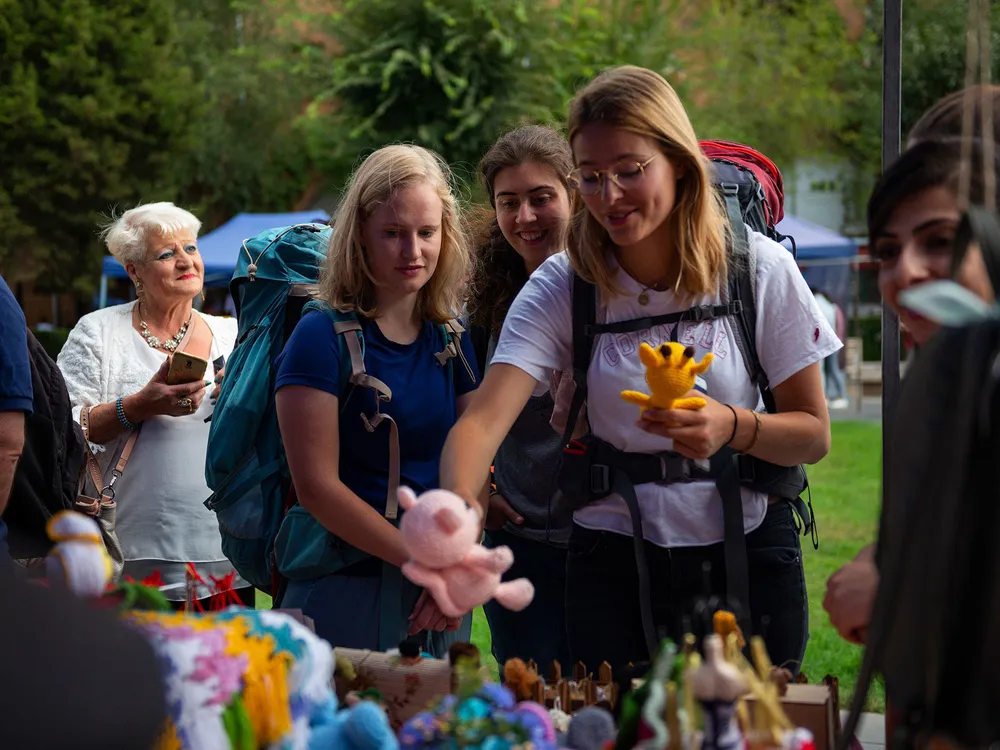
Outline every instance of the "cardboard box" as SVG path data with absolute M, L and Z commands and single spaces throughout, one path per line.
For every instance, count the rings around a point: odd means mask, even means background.
M 357 675 L 357 684 L 349 688 L 357 691 L 375 687 L 380 693 L 392 727 L 396 731 L 412 716 L 422 711 L 436 700 L 452 692 L 452 668 L 447 660 L 423 658 L 415 663 L 381 652 L 336 647 L 335 656 L 346 658 L 353 665 Z
M 840 731 L 840 719 L 835 688 L 826 684 L 788 684 L 786 695 L 781 700 L 782 708 L 793 725 L 807 729 L 813 734 L 816 750 L 834 750 Z M 746 703 L 752 713 L 756 701 L 752 696 L 747 696 Z

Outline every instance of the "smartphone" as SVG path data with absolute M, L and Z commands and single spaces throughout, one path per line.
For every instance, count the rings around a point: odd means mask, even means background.
M 175 352 L 172 356 L 166 379 L 167 385 L 174 385 L 193 382 L 204 379 L 208 365 L 208 361 L 199 357 L 183 352 Z

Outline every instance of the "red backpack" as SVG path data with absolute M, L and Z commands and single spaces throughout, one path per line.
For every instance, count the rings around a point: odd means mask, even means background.
M 784 196 L 782 175 L 777 166 L 767 157 L 746 145 L 728 141 L 700 141 L 702 152 L 713 164 L 713 183 L 724 199 L 731 225 L 737 227 L 737 217 L 753 229 L 779 242 L 786 239 L 791 240 L 793 257 L 796 253 L 794 240 L 779 233 L 775 228 L 784 216 L 783 207 Z

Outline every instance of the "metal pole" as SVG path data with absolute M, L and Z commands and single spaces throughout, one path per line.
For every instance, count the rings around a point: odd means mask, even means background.
M 884 0 L 882 132 L 882 165 L 884 170 L 899 156 L 901 142 L 901 90 L 902 0 Z M 888 475 L 888 441 L 900 378 L 900 364 L 899 357 L 900 337 L 899 320 L 893 311 L 883 303 L 882 310 L 882 413 L 883 499 L 885 495 Z

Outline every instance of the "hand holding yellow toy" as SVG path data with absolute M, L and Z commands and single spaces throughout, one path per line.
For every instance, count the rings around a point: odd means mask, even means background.
M 696 376 L 706 372 L 713 360 L 713 354 L 708 352 L 700 362 L 694 362 L 695 349 L 675 342 L 668 342 L 655 349 L 645 342 L 640 345 L 639 356 L 646 369 L 645 378 L 652 395 L 630 390 L 622 391 L 621 396 L 624 400 L 642 407 L 642 414 L 649 410 L 668 410 L 675 409 L 698 410 L 707 406 L 704 398 L 684 396 L 695 386 Z

